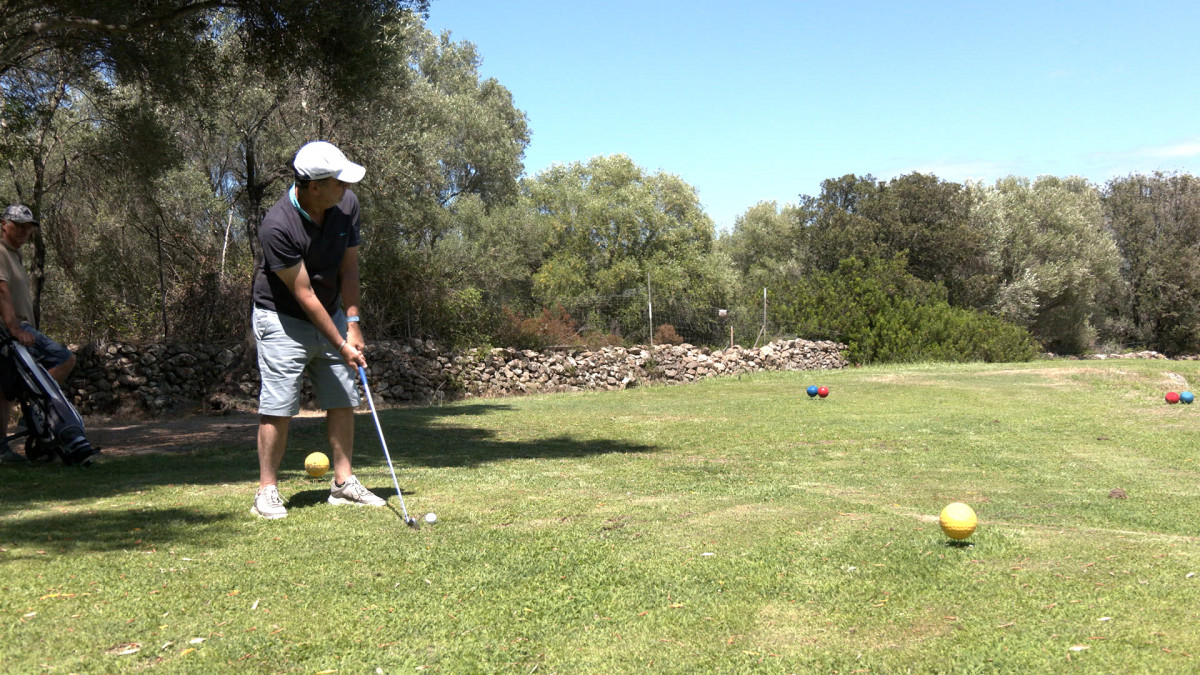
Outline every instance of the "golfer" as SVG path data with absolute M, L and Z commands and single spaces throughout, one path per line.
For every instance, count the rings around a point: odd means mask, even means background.
M 267 519 L 285 518 L 288 513 L 277 488 L 278 470 L 285 452 L 289 422 L 299 411 L 303 374 L 309 372 L 317 403 L 326 413 L 326 431 L 333 458 L 334 473 L 328 503 L 379 506 L 386 502 L 365 488 L 352 473 L 354 408 L 359 402 L 356 384 L 357 367 L 366 365 L 359 319 L 359 283 L 358 248 L 360 244 L 359 200 L 347 187 L 363 179 L 365 168 L 349 161 L 341 151 L 329 142 L 315 141 L 301 147 L 294 159 L 295 184 L 269 210 L 258 232 L 264 260 L 253 281 L 253 330 L 256 338 L 261 385 L 257 439 L 260 479 L 251 513 Z

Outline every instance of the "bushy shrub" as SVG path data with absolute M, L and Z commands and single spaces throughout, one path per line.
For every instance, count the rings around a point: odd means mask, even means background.
M 620 336 L 602 331 L 587 331 L 582 334 L 574 346 L 582 347 L 591 350 L 595 350 L 605 347 L 620 346 L 626 343 Z
M 527 349 L 540 350 L 550 346 L 567 345 L 576 345 L 580 337 L 574 321 L 562 306 L 558 305 L 555 309 L 543 308 L 540 315 L 527 317 L 520 311 L 507 306 L 502 307 L 502 320 L 496 336 L 497 341 L 502 345 L 519 349 Z
M 562 305 L 558 305 L 553 309 L 543 308 L 539 316 L 529 316 L 508 306 L 503 306 L 500 324 L 495 335 L 496 344 L 519 349 L 541 350 L 551 347 L 570 347 L 591 349 L 622 344 L 621 337 L 601 331 L 579 330 L 576 322 Z
M 854 362 L 977 361 L 1000 362 L 1029 360 L 1037 354 L 1038 346 L 1026 330 L 985 313 L 949 306 L 943 287 L 918 280 L 906 272 L 903 257 L 863 262 L 853 258 L 842 261 L 837 270 L 827 273 L 816 273 L 792 284 L 781 292 L 775 315 L 782 329 L 800 336 L 833 339 L 848 345 L 847 357 Z
M 664 344 L 679 345 L 684 343 L 684 339 L 678 335 L 674 326 L 670 324 L 662 324 L 656 329 L 654 335 L 654 344 Z

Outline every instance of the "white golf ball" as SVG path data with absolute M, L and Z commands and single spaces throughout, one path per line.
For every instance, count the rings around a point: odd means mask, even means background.
M 425 515 L 425 521 L 431 525 L 437 521 L 437 517 L 435 513 L 431 512 Z

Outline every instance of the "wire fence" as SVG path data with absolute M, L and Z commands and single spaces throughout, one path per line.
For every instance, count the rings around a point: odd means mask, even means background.
M 627 342 L 644 344 L 677 343 L 683 342 L 714 347 L 729 346 L 733 344 L 749 345 L 765 341 L 772 332 L 761 309 L 748 310 L 744 307 L 725 307 L 696 303 L 689 298 L 665 296 L 655 297 L 652 290 L 643 289 L 629 289 L 617 295 L 576 297 L 560 304 L 575 323 L 576 329 L 582 334 L 604 334 L 616 336 Z

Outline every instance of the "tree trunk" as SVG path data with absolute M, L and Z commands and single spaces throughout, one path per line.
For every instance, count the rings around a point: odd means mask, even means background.
M 45 283 L 46 248 L 44 238 L 40 227 L 34 229 L 33 241 L 34 245 L 34 252 L 30 274 L 32 286 L 32 294 L 33 326 L 40 329 L 41 299 Z M 42 206 L 45 190 L 44 182 L 45 168 L 43 159 L 40 154 L 34 157 L 34 181 L 33 193 L 30 207 L 36 220 L 41 220 Z
M 163 257 L 162 226 L 162 216 L 160 212 L 159 217 L 155 221 L 155 237 L 157 249 L 159 283 L 160 287 L 160 307 L 162 318 L 162 323 L 163 337 L 164 341 L 169 340 L 169 328 L 167 307 L 167 303 L 166 299 L 167 295 L 165 280 Z

